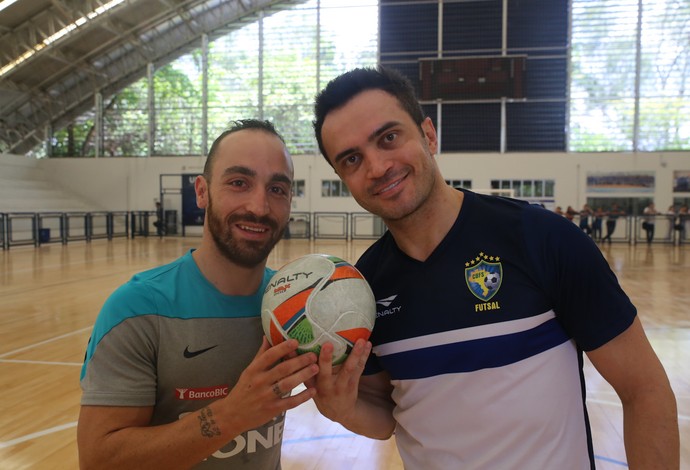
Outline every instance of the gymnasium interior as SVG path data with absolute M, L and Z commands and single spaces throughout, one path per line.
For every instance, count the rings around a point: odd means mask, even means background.
M 574 225 L 585 219 L 606 221 L 614 206 L 622 210 L 609 242 L 601 241 L 605 232 L 590 233 L 640 312 L 645 329 L 671 380 L 677 400 L 681 435 L 681 468 L 690 468 L 690 296 L 686 290 L 690 263 L 690 219 L 684 216 L 690 197 L 690 4 L 683 0 L 239 0 L 0 0 L 0 311 L 0 376 L 5 404 L 0 422 L 0 469 L 78 468 L 76 445 L 80 368 L 94 318 L 110 292 L 136 272 L 170 261 L 199 243 L 205 213 L 196 206 L 194 179 L 202 172 L 212 141 L 236 119 L 269 119 L 283 136 L 295 166 L 289 239 L 280 241 L 268 261 L 274 269 L 302 254 L 326 251 L 353 263 L 387 229 L 380 219 L 361 208 L 320 153 L 312 128 L 314 97 L 334 77 L 352 68 L 382 65 L 398 70 L 410 80 L 439 135 L 438 164 L 447 183 L 453 187 L 527 201 L 564 214 L 571 208 Z M 351 433 L 308 407 L 293 411 L 283 441 L 283 469 L 403 469 L 393 441 L 373 441 Z M 588 400 L 597 469 L 626 469 L 620 399 L 588 363 Z M 642 211 L 654 203 L 655 238 L 647 240 Z

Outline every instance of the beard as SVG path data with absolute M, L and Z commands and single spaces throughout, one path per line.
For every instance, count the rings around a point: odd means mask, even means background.
M 280 228 L 276 221 L 268 216 L 258 217 L 250 213 L 242 214 L 234 214 L 225 219 L 215 213 L 211 198 L 207 208 L 208 216 L 208 228 L 216 247 L 224 257 L 235 264 L 247 268 L 253 268 L 266 261 L 268 256 L 275 245 L 281 238 L 285 229 L 285 225 Z M 265 241 L 257 241 L 237 239 L 232 233 L 231 227 L 241 221 L 252 223 L 260 223 L 269 227 L 273 236 Z

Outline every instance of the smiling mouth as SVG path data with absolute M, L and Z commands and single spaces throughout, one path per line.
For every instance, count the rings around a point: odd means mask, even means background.
M 403 181 L 404 177 L 403 177 L 399 179 L 398 179 L 379 190 L 373 192 L 373 195 L 378 196 L 378 195 L 382 195 L 389 191 L 390 191 L 395 188 Z
M 255 233 L 264 233 L 268 231 L 268 228 L 254 227 L 241 224 L 238 224 L 238 227 L 243 230 Z

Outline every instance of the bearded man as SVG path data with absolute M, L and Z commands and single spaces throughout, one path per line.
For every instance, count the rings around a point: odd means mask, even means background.
M 132 468 L 279 469 L 285 412 L 314 397 L 313 387 L 291 396 L 292 389 L 319 372 L 314 353 L 295 355 L 297 341 L 291 340 L 270 348 L 262 332 L 260 309 L 262 294 L 274 271 L 266 267 L 267 256 L 280 239 L 289 219 L 293 165 L 281 136 L 268 121 L 241 120 L 220 135 L 212 145 L 202 174 L 195 181 L 197 205 L 206 211 L 201 245 L 169 264 L 137 274 L 108 298 L 99 314 L 91 336 L 81 374 L 82 399 L 78 428 L 78 443 L 81 468 Z

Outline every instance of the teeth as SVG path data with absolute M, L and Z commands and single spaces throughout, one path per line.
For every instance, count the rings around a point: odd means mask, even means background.
M 379 190 L 379 194 L 381 194 L 391 189 L 396 186 L 401 182 L 399 181 L 397 181 L 392 184 L 384 188 L 380 191 Z
M 250 231 L 258 233 L 262 233 L 266 231 L 266 229 L 252 227 L 241 225 L 240 224 L 240 228 L 241 228 L 244 230 Z

